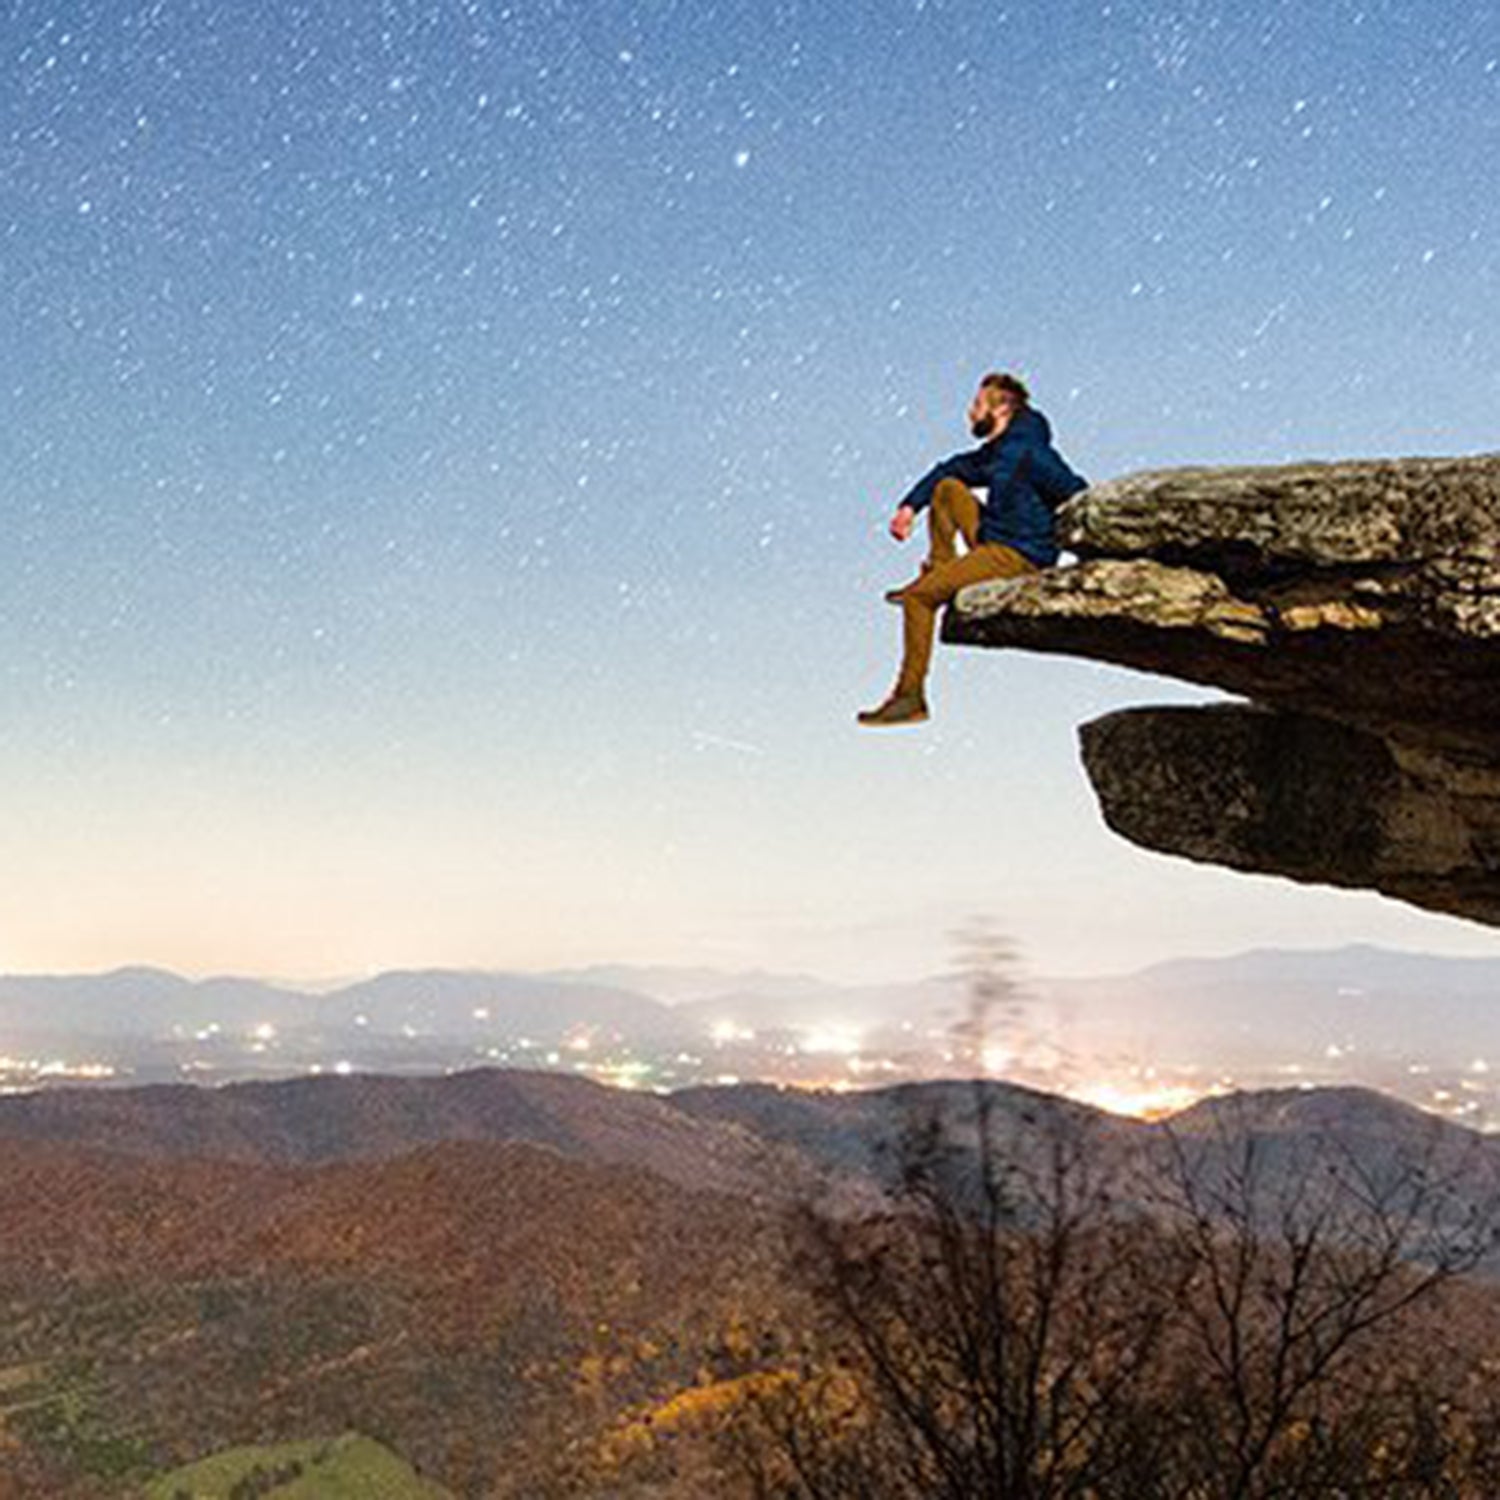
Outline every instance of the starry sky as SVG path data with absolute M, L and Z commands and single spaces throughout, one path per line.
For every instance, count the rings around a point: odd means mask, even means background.
M 1023 1 L 413 0 L 13 0 L 0 7 L 0 787 L 0 970 L 87 969 L 128 962 L 304 977 L 414 964 L 528 967 L 618 959 L 769 965 L 865 979 L 938 967 L 957 924 L 983 913 L 1048 972 L 1106 972 L 1174 954 L 1365 939 L 1452 952 L 1500 952 L 1500 935 L 1380 901 L 1192 867 L 1129 848 L 1104 831 L 1076 758 L 1075 725 L 1114 706 L 1201 698 L 1187 688 L 1077 661 L 940 650 L 923 729 L 874 735 L 852 721 L 890 686 L 899 624 L 879 594 L 915 564 L 883 531 L 894 501 L 933 460 L 966 445 L 962 410 L 981 371 L 1022 372 L 1075 468 L 1096 479 L 1147 466 L 1493 450 L 1500 399 L 1500 17 L 1491 0 Z

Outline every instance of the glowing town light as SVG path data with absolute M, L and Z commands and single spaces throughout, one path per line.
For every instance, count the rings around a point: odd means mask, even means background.
M 276 1027 L 271 1023 L 260 1023 L 253 1030 L 252 1035 L 256 1041 L 267 1042 L 274 1040 L 276 1033 Z
M 115 1069 L 107 1064 L 85 1063 L 73 1064 L 64 1059 L 43 1060 L 35 1065 L 32 1071 L 39 1076 L 51 1077 L 104 1078 L 115 1076 Z
M 984 1073 L 991 1075 L 1001 1075 L 1016 1061 L 1016 1055 L 1014 1051 L 1002 1044 L 988 1044 L 984 1048 L 980 1057 Z
M 340 1076 L 349 1076 L 353 1071 L 353 1065 L 350 1061 L 341 1059 L 336 1062 L 334 1066 L 334 1072 Z
M 1145 1119 L 1154 1119 L 1175 1113 L 1192 1105 L 1205 1096 L 1204 1091 L 1185 1085 L 1158 1084 L 1147 1087 L 1115 1084 L 1109 1081 L 1096 1081 L 1071 1091 L 1072 1097 L 1111 1113 Z
M 803 1032 L 801 1045 L 804 1051 L 810 1054 L 823 1054 L 850 1055 L 858 1050 L 862 1034 L 860 1028 L 842 1024 L 833 1024 Z
M 491 1012 L 488 1006 L 477 1006 L 472 1011 L 472 1018 L 477 1021 L 484 1021 L 490 1019 Z
M 593 1071 L 600 1080 L 612 1086 L 624 1089 L 638 1089 L 642 1087 L 652 1070 L 649 1064 L 637 1060 L 616 1064 L 600 1066 Z
M 723 1020 L 713 1024 L 711 1031 L 712 1039 L 719 1044 L 753 1040 L 755 1033 L 751 1030 L 740 1026 L 732 1020 Z

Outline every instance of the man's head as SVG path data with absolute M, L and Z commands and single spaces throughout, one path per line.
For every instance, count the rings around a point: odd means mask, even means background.
M 1016 412 L 1029 405 L 1029 392 L 1024 383 L 1015 376 L 1001 373 L 990 373 L 983 377 L 968 410 L 971 433 L 978 439 L 987 440 L 1002 433 Z

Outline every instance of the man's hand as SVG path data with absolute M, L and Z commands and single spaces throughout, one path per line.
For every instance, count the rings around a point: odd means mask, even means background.
M 910 536 L 914 526 L 916 514 L 911 507 L 904 505 L 896 510 L 889 526 L 890 535 L 898 542 L 906 542 Z

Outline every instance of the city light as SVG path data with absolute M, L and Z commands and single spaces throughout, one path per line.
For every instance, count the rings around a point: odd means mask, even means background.
M 1106 1081 L 1095 1081 L 1068 1091 L 1071 1097 L 1113 1114 L 1149 1120 L 1163 1118 L 1190 1107 L 1204 1097 L 1218 1093 L 1217 1089 L 1199 1089 L 1187 1085 L 1146 1082 L 1122 1084 Z
M 1263 1046 L 1255 1061 L 1167 1049 L 1160 1055 L 1088 1049 L 1076 1032 L 1065 1044 L 1042 1028 L 1019 1034 L 977 1037 L 932 1018 L 873 1020 L 848 1010 L 779 1014 L 774 1025 L 752 1026 L 742 1008 L 677 1032 L 656 1046 L 594 1016 L 555 1014 L 520 1035 L 499 1003 L 469 1003 L 445 1014 L 439 997 L 417 997 L 388 1018 L 361 1012 L 318 1024 L 247 1016 L 207 1022 L 193 1017 L 163 1018 L 158 1037 L 91 1056 L 67 1055 L 50 1046 L 30 1055 L 18 1036 L 0 1036 L 0 1091 L 15 1092 L 61 1084 L 114 1086 L 182 1078 L 217 1084 L 298 1074 L 346 1076 L 386 1072 L 398 1052 L 401 1071 L 456 1071 L 485 1066 L 579 1074 L 606 1086 L 668 1093 L 685 1088 L 753 1083 L 800 1090 L 845 1092 L 911 1082 L 976 1078 L 1062 1095 L 1119 1116 L 1156 1120 L 1236 1089 L 1307 1089 L 1362 1083 L 1478 1130 L 1500 1132 L 1500 1075 L 1477 1040 L 1457 1055 L 1385 1053 L 1339 1023 L 1297 1045 L 1277 1038 L 1278 1057 Z
M 810 1054 L 826 1054 L 851 1055 L 858 1051 L 863 1030 L 847 1024 L 835 1024 L 808 1029 L 802 1033 L 801 1049 Z

